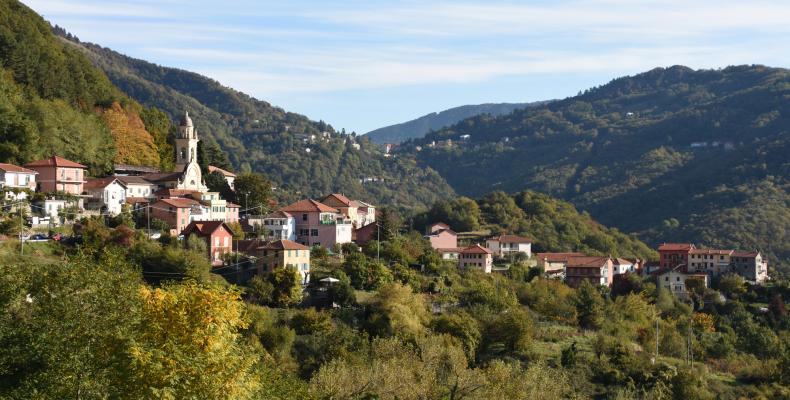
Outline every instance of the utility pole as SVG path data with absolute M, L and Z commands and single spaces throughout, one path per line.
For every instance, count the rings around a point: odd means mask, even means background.
M 377 226 L 377 263 L 380 264 L 380 225 L 377 220 L 376 224 Z
M 150 209 L 151 205 L 149 203 L 147 206 L 146 204 L 147 223 L 147 231 L 149 239 L 150 239 L 151 235 L 150 228 Z
M 656 318 L 656 322 L 655 347 L 655 353 L 654 364 L 658 361 L 659 347 L 659 320 L 660 319 Z
M 23 208 L 19 207 L 19 216 L 20 226 L 19 230 L 20 234 L 19 233 L 20 245 L 20 255 L 24 255 L 24 248 L 23 229 L 24 225 L 23 224 L 22 213 L 22 209 Z

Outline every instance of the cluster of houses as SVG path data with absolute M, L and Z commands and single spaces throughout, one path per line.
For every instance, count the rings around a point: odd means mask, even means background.
M 733 250 L 698 248 L 692 244 L 678 243 L 665 243 L 658 247 L 660 261 L 648 262 L 635 258 L 596 256 L 575 252 L 535 253 L 535 260 L 538 267 L 542 268 L 546 276 L 564 280 L 569 286 L 578 287 L 584 280 L 597 285 L 610 287 L 614 281 L 629 273 L 653 277 L 658 284 L 680 297 L 687 297 L 686 280 L 698 279 L 706 288 L 712 278 L 731 273 L 740 275 L 747 281 L 757 284 L 765 282 L 768 278 L 767 260 L 758 251 L 744 252 Z M 446 260 L 457 260 L 459 268 L 478 268 L 487 273 L 494 271 L 494 259 L 506 259 L 516 254 L 521 254 L 528 259 L 532 256 L 530 239 L 514 235 L 500 235 L 486 239 L 485 245 L 476 244 L 466 247 L 458 247 L 458 235 L 446 223 L 437 223 L 428 227 L 425 237 L 436 251 Z

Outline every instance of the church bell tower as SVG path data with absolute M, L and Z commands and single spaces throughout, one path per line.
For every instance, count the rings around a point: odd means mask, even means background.
M 197 147 L 199 140 L 197 137 L 193 123 L 187 112 L 186 111 L 181 119 L 178 130 L 178 134 L 175 140 L 175 150 L 176 154 L 175 171 L 182 172 L 186 166 L 193 161 L 197 162 Z

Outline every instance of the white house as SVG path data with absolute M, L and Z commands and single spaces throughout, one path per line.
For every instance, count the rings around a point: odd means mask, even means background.
M 113 215 L 121 214 L 122 206 L 125 202 L 127 188 L 115 177 L 107 177 L 103 178 L 89 179 L 83 186 L 83 191 L 93 199 L 99 201 L 108 214 Z
M 56 221 L 60 221 L 59 211 L 67 207 L 67 200 L 61 199 L 45 199 L 41 205 L 41 209 L 45 216 L 49 216 Z
M 6 190 L 6 199 L 17 200 L 25 199 L 27 196 L 26 190 L 34 191 L 36 187 L 36 176 L 39 172 L 11 164 L 4 163 L 0 163 L 0 186 Z
M 263 222 L 263 226 L 265 238 L 269 240 L 287 240 L 295 242 L 296 240 L 296 223 L 294 218 L 290 213 L 281 211 L 276 211 L 265 216 Z
M 500 257 L 506 257 L 512 254 L 518 253 L 522 253 L 531 258 L 531 240 L 520 236 L 512 235 L 501 235 L 490 238 L 486 240 L 486 248 L 492 251 L 495 256 Z
M 158 188 L 159 186 L 139 176 L 114 176 L 120 183 L 126 187 L 125 198 L 129 198 L 150 199 L 155 197 L 154 193 Z
M 616 275 L 620 274 L 624 274 L 628 272 L 634 272 L 636 268 L 635 267 L 634 262 L 623 258 L 612 258 L 614 269 L 612 273 Z
M 705 287 L 708 287 L 708 274 L 688 274 L 681 272 L 679 266 L 672 269 L 666 269 L 662 271 L 658 271 L 656 274 L 657 285 L 668 290 L 674 295 L 680 298 L 688 298 L 688 293 L 686 285 L 687 280 L 692 279 L 697 279 L 702 280 Z

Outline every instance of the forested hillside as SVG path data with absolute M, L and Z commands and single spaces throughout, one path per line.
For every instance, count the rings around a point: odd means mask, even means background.
M 211 79 L 192 72 L 160 66 L 125 56 L 109 49 L 68 37 L 61 31 L 65 42 L 80 50 L 108 75 L 114 84 L 142 104 L 162 110 L 174 119 L 188 109 L 204 145 L 218 159 L 209 161 L 220 166 L 225 156 L 235 170 L 265 173 L 279 187 L 275 193 L 283 202 L 299 196 L 317 196 L 335 191 L 341 191 L 350 197 L 356 197 L 403 208 L 428 205 L 440 198 L 453 195 L 452 189 L 435 171 L 418 167 L 414 161 L 385 158 L 366 138 L 335 131 L 333 127 L 321 121 L 311 121 L 307 117 L 286 111 L 227 87 Z
M 790 196 L 788 192 L 790 166 L 790 74 L 789 70 L 756 66 L 740 66 L 717 70 L 695 70 L 677 66 L 622 78 L 567 99 L 497 117 L 479 115 L 402 146 L 402 158 L 412 153 L 421 165 L 436 169 L 461 194 L 478 196 L 492 190 L 519 191 L 527 188 L 567 199 L 602 223 L 642 235 L 647 241 L 691 241 L 711 245 L 759 249 L 769 254 L 773 263 L 790 258 Z M 427 141 L 453 139 L 455 145 L 426 148 Z M 467 141 L 458 140 L 464 133 L 471 136 Z M 423 151 L 415 152 L 416 145 L 423 145 Z
M 418 139 L 424 137 L 428 132 L 450 126 L 464 119 L 481 114 L 496 116 L 509 113 L 516 109 L 542 104 L 546 102 L 537 102 L 533 103 L 490 103 L 475 105 L 466 105 L 452 108 L 436 113 L 431 113 L 413 120 L 376 129 L 365 134 L 371 141 L 378 144 L 391 143 L 400 143 L 409 139 Z
M 50 25 L 30 9 L 16 1 L 1 1 L 0 6 L 0 161 L 21 163 L 56 154 L 88 165 L 93 173 L 108 172 L 114 162 L 142 165 L 159 165 L 158 142 L 146 129 L 140 118 L 142 107 L 121 92 L 81 54 L 69 46 L 63 45 L 51 32 Z

